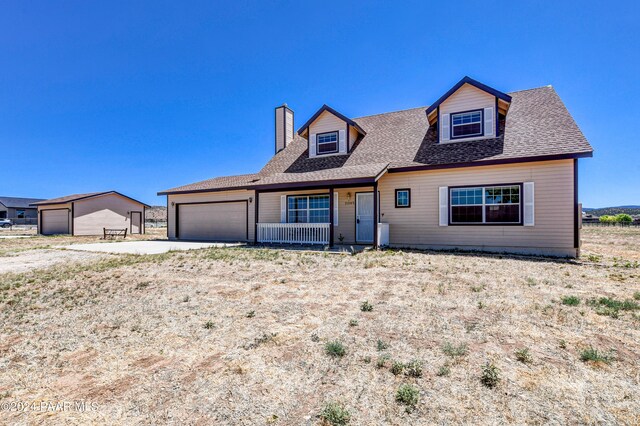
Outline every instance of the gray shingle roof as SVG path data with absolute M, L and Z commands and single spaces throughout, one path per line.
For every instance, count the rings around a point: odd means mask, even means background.
M 216 190 L 228 188 L 248 188 L 297 182 L 313 182 L 354 178 L 374 178 L 387 168 L 391 171 L 400 169 L 450 167 L 497 162 L 542 160 L 553 156 L 564 155 L 568 157 L 591 156 L 591 147 L 553 88 L 549 86 L 510 93 L 512 100 L 506 119 L 501 119 L 499 138 L 438 144 L 436 126 L 429 126 L 424 107 L 352 119 L 367 133 L 356 141 L 350 153 L 346 155 L 308 158 L 307 140 L 298 135 L 286 148 L 278 153 L 256 174 L 222 177 L 187 185 L 161 192 L 161 194 L 181 192 Z
M 33 208 L 31 204 L 36 202 L 43 201 L 43 199 L 12 197 L 0 196 L 0 203 L 4 205 L 5 207 L 10 208 Z

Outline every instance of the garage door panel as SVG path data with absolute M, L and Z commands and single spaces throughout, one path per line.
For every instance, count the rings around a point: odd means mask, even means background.
M 245 202 L 226 202 L 219 203 L 179 205 L 178 229 L 178 237 L 181 239 L 200 240 L 223 241 L 247 241 L 247 206 Z
M 61 234 L 69 234 L 69 215 L 68 210 L 64 209 L 65 210 L 43 210 L 42 213 L 41 233 L 46 235 Z

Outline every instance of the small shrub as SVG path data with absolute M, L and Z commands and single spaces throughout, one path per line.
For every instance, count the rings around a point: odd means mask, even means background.
M 185 295 L 182 301 L 185 303 L 190 301 L 190 297 L 187 295 L 186 297 Z
M 481 301 L 480 300 L 477 304 L 478 309 L 483 309 L 486 305 Z
M 341 357 L 345 355 L 346 351 L 345 347 L 344 346 L 341 342 L 337 341 L 330 341 L 332 342 L 328 342 L 325 346 L 325 350 L 326 354 L 332 357 Z
M 559 347 L 562 349 L 566 349 L 567 347 L 567 343 L 563 338 L 559 343 Z
M 377 349 L 378 351 L 382 351 L 387 349 L 389 348 L 389 344 L 379 339 L 377 341 Z
M 215 325 L 212 321 L 208 320 L 204 325 L 204 328 L 207 329 L 212 329 L 216 326 Z
M 451 375 L 450 374 L 450 368 L 448 364 L 443 364 L 438 370 L 436 374 L 436 375 L 442 377 Z
M 485 287 L 481 285 L 479 286 L 471 286 L 470 288 L 472 292 L 477 292 L 475 293 L 482 291 L 484 288 Z
M 419 397 L 419 390 L 415 387 L 409 384 L 402 384 L 398 389 L 396 395 L 396 401 L 401 404 L 406 405 L 408 409 L 413 409 L 417 405 Z
M 384 355 L 379 356 L 376 362 L 376 367 L 379 369 L 384 368 L 386 364 L 386 363 L 390 358 L 391 357 L 387 354 L 382 354 Z
M 368 302 L 369 301 L 365 301 L 361 303 L 360 310 L 363 312 L 369 312 L 373 311 L 373 305 Z
M 536 280 L 535 279 L 531 277 L 527 277 L 526 279 L 527 285 L 532 286 L 536 286 L 537 284 Z
M 247 313 L 246 316 L 247 318 L 251 318 L 255 317 L 255 311 L 251 311 Z
M 402 362 L 398 361 L 394 361 L 391 367 L 391 370 L 392 374 L 397 375 L 401 375 L 404 371 L 405 366 Z
M 311 336 L 311 340 L 312 342 L 316 342 L 316 343 L 320 341 L 320 339 L 318 335 L 316 334 L 318 333 L 312 333 Z
M 493 363 L 487 362 L 482 368 L 481 380 L 482 384 L 489 388 L 493 388 L 499 384 L 500 380 L 500 376 L 499 378 L 500 371 L 498 367 Z
M 324 421 L 326 423 L 333 426 L 340 426 L 347 425 L 352 417 L 349 412 L 342 404 L 335 402 L 328 402 L 324 407 L 320 414 L 320 416 Z
M 633 298 L 636 300 L 640 300 L 640 291 L 635 291 L 637 292 L 634 292 Z
M 363 359 L 363 360 L 366 364 L 370 364 L 371 362 L 371 357 L 369 356 L 365 356 Z
M 576 296 L 563 296 L 561 300 L 563 305 L 572 306 L 578 306 L 580 303 L 580 299 Z
M 595 254 L 591 254 L 587 256 L 587 259 L 591 262 L 592 262 L 596 263 L 601 261 L 603 256 Z
M 527 364 L 532 362 L 533 358 L 528 348 L 523 348 L 515 351 L 515 355 L 517 360 L 523 363 Z
M 590 347 L 583 349 L 580 353 L 580 359 L 584 362 L 603 362 L 608 364 L 613 360 L 613 356 L 610 354 L 606 354 L 590 346 Z
M 410 377 L 422 377 L 423 371 L 423 364 L 421 361 L 417 360 L 413 360 L 404 365 L 405 375 L 406 375 Z
M 466 344 L 462 343 L 458 345 L 455 345 L 447 341 L 442 347 L 444 354 L 449 356 L 453 358 L 465 356 L 468 352 L 468 348 Z
M 354 327 L 358 326 L 359 323 L 358 322 L 356 319 L 352 319 L 349 321 L 349 325 L 350 327 Z

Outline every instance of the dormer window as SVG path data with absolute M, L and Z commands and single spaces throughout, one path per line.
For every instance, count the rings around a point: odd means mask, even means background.
M 476 110 L 474 111 L 470 111 L 451 114 L 451 139 L 473 137 L 483 135 L 483 110 Z
M 317 148 L 316 150 L 317 154 L 323 154 L 338 153 L 338 132 L 336 131 L 334 132 L 330 132 L 318 134 L 316 139 L 317 141 Z

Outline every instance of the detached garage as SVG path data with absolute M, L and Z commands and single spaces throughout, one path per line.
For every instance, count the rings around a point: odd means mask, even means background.
M 38 202 L 33 204 L 38 207 L 38 233 L 44 235 L 66 234 L 75 235 L 103 235 L 103 228 L 112 229 L 127 230 L 127 234 L 141 234 L 145 233 L 144 226 L 145 209 L 150 206 L 114 191 L 83 194 L 76 194 Z

